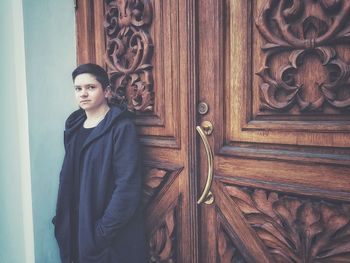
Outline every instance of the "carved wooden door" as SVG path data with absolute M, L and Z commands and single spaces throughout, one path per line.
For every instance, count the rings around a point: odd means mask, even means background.
M 350 65 L 349 33 L 350 29 L 350 1 L 340 0 L 88 0 L 77 2 L 78 63 L 92 61 L 105 66 L 110 75 L 117 99 L 126 101 L 130 109 L 135 112 L 143 146 L 146 167 L 144 175 L 144 200 L 151 262 L 201 262 L 350 262 L 350 135 Z M 208 195 L 201 195 L 204 188 L 210 191 Z M 201 204 L 196 202 L 202 196 Z
M 200 262 L 350 262 L 350 171 L 349 167 L 350 125 L 350 84 L 349 80 L 350 56 L 349 38 L 350 26 L 350 1 L 302 0 L 224 0 L 200 0 L 198 4 L 198 31 L 199 81 L 198 101 L 208 104 L 209 111 L 205 115 L 198 114 L 198 125 L 202 124 L 203 130 L 210 134 L 210 125 L 204 121 L 210 121 L 213 126 L 212 133 L 206 137 L 213 152 L 213 181 L 210 189 L 209 204 L 200 205 Z M 206 150 L 202 145 L 199 159 L 201 190 L 205 185 L 208 167 Z M 202 103 L 200 109 L 205 113 L 206 106 Z
M 193 1 L 178 0 L 79 0 L 77 4 L 78 63 L 95 62 L 103 66 L 108 70 L 117 100 L 124 101 L 136 115 L 135 121 L 139 129 L 140 139 L 144 150 L 143 154 L 145 163 L 143 204 L 145 209 L 148 240 L 150 251 L 150 262 L 197 262 L 196 234 L 196 186 L 194 174 L 190 169 L 194 166 L 194 157 L 189 153 L 194 151 L 195 133 L 189 135 L 189 123 L 191 107 L 195 109 L 195 102 L 189 103 L 189 91 L 194 90 L 194 57 L 192 43 L 188 38 L 195 38 L 188 33 L 196 29 L 187 24 L 194 23 Z

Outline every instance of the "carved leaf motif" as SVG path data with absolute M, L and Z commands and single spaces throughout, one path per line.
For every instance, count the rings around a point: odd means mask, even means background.
M 118 104 L 125 103 L 130 111 L 144 112 L 153 110 L 154 101 L 153 90 L 152 65 L 150 64 L 153 46 L 151 38 L 146 30 L 152 20 L 152 6 L 150 0 L 106 0 L 106 19 L 104 24 L 105 28 L 107 45 L 105 57 L 109 70 L 112 88 L 112 97 L 109 102 Z
M 155 230 L 151 237 L 149 241 L 150 251 L 150 262 L 165 263 L 165 262 L 174 263 L 176 262 L 175 238 L 175 213 L 176 207 L 169 210 L 159 228 Z
M 332 260 L 350 261 L 350 213 L 349 204 L 345 203 L 331 203 L 323 201 L 317 201 L 296 197 L 281 195 L 276 192 L 270 192 L 260 189 L 252 189 L 227 185 L 225 187 L 242 212 L 249 224 L 253 227 L 260 238 L 265 244 L 277 262 L 318 262 L 318 260 L 327 260 L 321 262 L 336 262 Z
M 242 191 L 236 187 L 232 186 L 226 186 L 226 188 L 228 192 L 231 196 L 236 196 L 237 198 L 237 202 L 240 208 L 243 212 L 248 214 L 259 213 L 259 210 L 255 208 L 254 202 L 253 201 L 251 197 L 246 192 Z
M 278 195 L 275 193 L 270 193 L 267 197 L 266 193 L 267 194 L 266 192 L 260 189 L 256 189 L 253 193 L 253 199 L 256 205 L 256 207 L 258 207 L 260 211 L 272 217 L 274 217 L 275 214 L 274 213 L 272 206 L 275 201 L 277 201 Z

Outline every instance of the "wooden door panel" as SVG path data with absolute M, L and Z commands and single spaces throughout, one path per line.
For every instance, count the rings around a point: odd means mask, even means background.
M 214 182 L 211 188 L 215 199 L 213 205 L 201 205 L 201 253 L 203 262 L 226 262 L 232 259 L 236 250 L 246 262 L 345 262 L 350 260 L 349 236 L 340 234 L 348 231 L 350 191 L 349 108 L 348 102 L 350 95 L 347 65 L 350 55 L 345 35 L 350 27 L 350 21 L 342 18 L 349 8 L 346 1 L 325 2 L 321 1 L 243 1 L 226 0 L 217 1 L 204 0 L 199 3 L 199 100 L 208 103 L 210 111 L 205 115 L 198 115 L 198 124 L 207 121 L 213 122 L 213 133 L 207 137 L 214 152 Z M 200 160 L 201 190 L 205 184 L 207 167 L 205 150 L 200 148 Z
M 307 48 L 308 35 L 302 36 L 287 43 L 279 31 L 280 27 L 290 25 L 295 31 L 309 34 L 310 27 L 326 22 L 316 19 L 321 11 L 312 13 L 311 9 L 323 4 L 307 2 L 294 12 L 301 12 L 305 13 L 293 19 L 289 24 L 285 24 L 285 17 L 275 10 L 283 7 L 283 1 L 267 3 L 263 1 L 240 1 L 229 4 L 232 8 L 230 28 L 225 33 L 232 41 L 227 42 L 228 53 L 232 52 L 229 57 L 228 74 L 235 71 L 234 77 L 224 86 L 229 88 L 223 92 L 229 95 L 231 101 L 226 101 L 226 141 L 233 142 L 247 142 L 275 144 L 289 144 L 294 145 L 348 147 L 349 118 L 348 107 L 339 107 L 339 104 L 346 105 L 349 97 L 347 85 L 347 79 L 341 80 L 343 74 L 347 74 L 347 64 L 349 53 L 349 49 L 344 48 L 344 43 L 333 44 L 331 38 L 324 42 L 325 47 Z M 327 18 L 328 22 L 341 14 L 328 15 L 326 7 L 322 14 Z M 235 23 L 235 17 L 240 17 L 242 9 L 247 16 L 241 23 Z M 278 17 L 275 24 L 271 25 L 274 17 Z M 332 97 L 340 103 L 336 103 L 328 97 Z M 345 29 L 346 25 L 339 28 L 334 30 Z M 332 76 L 331 74 L 337 74 L 339 78 Z M 333 31 L 329 24 L 328 30 Z M 305 41 L 303 45 L 298 42 Z M 240 35 L 236 37 L 238 30 Z M 339 39 L 343 38 L 340 33 Z
M 163 1 L 144 1 L 141 17 L 124 17 L 116 26 L 115 21 L 117 14 L 124 16 L 112 0 L 106 7 L 106 58 L 113 86 L 118 87 L 117 92 L 127 95 L 129 109 L 135 109 L 139 114 L 136 121 L 140 127 L 141 134 L 146 135 L 143 139 L 146 144 L 152 146 L 164 146 L 176 148 L 180 148 L 180 136 L 181 122 L 171 121 L 179 119 L 179 110 L 182 105 L 179 95 L 179 72 L 178 68 L 179 62 L 179 47 L 176 35 L 179 30 L 178 18 L 179 14 L 178 6 L 175 2 Z M 127 7 L 130 3 L 126 1 L 118 5 Z M 135 10 L 142 8 L 135 6 Z
M 193 79 L 192 66 L 188 62 L 193 56 L 189 50 L 188 32 L 194 30 L 189 21 L 192 20 L 193 6 L 186 0 L 175 1 L 151 0 L 104 0 L 81 0 L 77 4 L 78 63 L 95 62 L 105 67 L 108 71 L 112 85 L 118 98 L 127 102 L 129 109 L 136 113 L 135 121 L 139 131 L 145 165 L 143 202 L 145 209 L 147 231 L 151 262 L 196 262 L 196 240 L 195 201 L 191 194 L 195 189 L 195 185 L 189 182 L 193 179 L 189 172 L 189 148 L 188 127 L 188 89 L 193 87 Z
M 349 142 L 349 107 L 345 107 L 350 97 L 346 62 L 350 56 L 350 48 L 345 46 L 346 42 L 341 32 L 350 28 L 349 21 L 338 24 L 330 21 L 344 20 L 344 13 L 349 7 L 348 1 L 337 5 L 324 5 L 322 1 L 296 1 L 292 4 L 282 1 L 222 1 L 218 8 L 222 10 L 223 21 L 227 23 L 214 46 L 221 47 L 222 52 L 212 59 L 222 59 L 223 70 L 216 68 L 216 74 L 221 74 L 223 81 L 219 82 L 224 90 L 218 93 L 219 99 L 215 98 L 215 121 L 219 120 L 217 129 L 222 129 L 215 133 L 214 143 L 215 151 L 220 157 L 215 159 L 219 167 L 226 167 L 237 174 L 240 168 L 246 177 L 265 178 L 269 181 L 276 181 L 289 184 L 303 184 L 320 188 L 348 193 L 350 189 L 348 181 L 350 159 Z M 252 158 L 260 160 L 252 165 L 247 161 L 243 164 L 242 158 Z M 291 33 L 280 32 L 281 27 L 290 28 Z M 323 66 L 315 58 L 316 54 L 320 56 Z M 286 62 L 285 56 L 295 59 Z M 336 39 L 325 36 L 335 34 Z M 333 100 L 328 99 L 330 89 Z M 269 167 L 275 167 L 275 171 L 270 171 Z M 332 64 L 340 65 L 335 69 Z M 294 16 L 287 12 L 295 12 Z M 290 105 L 282 107 L 282 103 Z M 295 70 L 299 74 L 292 74 Z M 309 46 L 311 41 L 314 46 Z

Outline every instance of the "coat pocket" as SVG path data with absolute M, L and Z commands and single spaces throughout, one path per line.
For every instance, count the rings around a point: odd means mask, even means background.
M 95 243 L 97 248 L 101 250 L 102 250 L 108 247 L 109 245 L 109 243 L 107 237 L 106 237 L 102 227 L 101 222 L 99 219 L 95 224 Z

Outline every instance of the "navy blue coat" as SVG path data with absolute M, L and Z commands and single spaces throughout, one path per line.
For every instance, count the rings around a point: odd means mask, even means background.
M 111 107 L 105 118 L 95 128 L 86 140 L 81 151 L 79 164 L 80 175 L 79 226 L 78 236 L 79 244 L 79 263 L 142 263 L 147 261 L 147 253 L 145 241 L 144 225 L 140 205 L 141 184 L 139 150 L 139 146 L 135 127 L 125 110 L 115 107 Z M 74 168 L 73 159 L 74 148 L 77 131 L 86 118 L 85 112 L 80 109 L 71 114 L 67 120 L 64 135 L 65 155 L 60 176 L 56 213 L 53 222 L 55 226 L 55 235 L 59 246 L 61 259 L 63 263 L 71 262 L 71 231 L 70 218 L 71 196 L 73 184 L 73 172 Z

